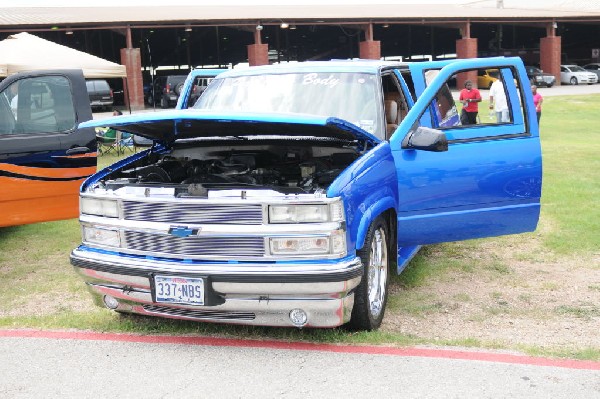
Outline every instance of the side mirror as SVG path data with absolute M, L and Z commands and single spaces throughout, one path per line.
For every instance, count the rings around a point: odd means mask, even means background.
M 443 152 L 448 150 L 448 141 L 445 133 L 439 130 L 420 126 L 415 129 L 411 129 L 402 142 L 402 149 L 412 149 L 436 152 Z

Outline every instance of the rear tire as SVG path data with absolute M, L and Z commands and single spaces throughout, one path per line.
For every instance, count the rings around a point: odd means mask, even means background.
M 160 102 L 161 108 L 165 109 L 169 107 L 169 102 L 164 96 L 162 97 L 161 98 L 161 104 Z
M 389 274 L 389 241 L 388 227 L 384 219 L 380 215 L 370 226 L 365 239 L 365 244 L 358 254 L 363 264 L 363 277 L 355 292 L 354 305 L 349 327 L 356 330 L 375 330 L 379 328 L 383 319 L 388 296 Z
M 183 88 L 183 83 L 180 83 L 175 86 L 174 91 L 178 96 L 180 95 Z

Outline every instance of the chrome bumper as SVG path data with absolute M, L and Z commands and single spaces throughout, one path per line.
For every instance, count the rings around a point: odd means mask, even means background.
M 180 319 L 226 323 L 272 326 L 295 326 L 290 319 L 290 312 L 295 309 L 302 309 L 309 318 L 305 327 L 336 327 L 349 321 L 354 300 L 353 289 L 359 284 L 362 273 L 362 265 L 359 258 L 338 262 L 295 264 L 275 263 L 194 264 L 126 257 L 76 249 L 71 253 L 71 262 L 88 286 L 98 305 L 105 306 L 106 295 L 117 300 L 116 311 Z M 204 277 L 207 281 L 207 289 L 218 302 L 210 306 L 159 304 L 153 302 L 151 282 L 153 274 L 165 274 L 184 277 Z

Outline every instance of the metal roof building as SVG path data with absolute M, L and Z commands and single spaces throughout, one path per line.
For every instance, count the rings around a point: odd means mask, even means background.
M 131 0 L 106 0 L 100 5 L 87 6 L 80 1 L 75 7 L 67 0 L 48 6 L 40 0 L 5 0 L 0 7 L 0 40 L 12 33 L 25 31 L 68 46 L 127 65 L 133 106 L 139 106 L 140 95 L 143 103 L 141 69 L 166 65 L 186 68 L 247 62 L 257 65 L 277 61 L 341 58 L 366 58 L 399 57 L 410 59 L 426 56 L 432 58 L 455 56 L 462 58 L 497 55 L 519 55 L 529 63 L 539 64 L 548 72 L 558 75 L 561 61 L 591 60 L 593 49 L 600 48 L 600 0 L 530 0 L 526 2 L 515 0 L 377 0 L 372 4 L 357 1 L 313 0 L 259 0 L 253 5 L 237 0 L 207 1 L 201 5 L 191 0 L 175 0 L 169 3 L 155 0 L 146 0 L 141 7 Z

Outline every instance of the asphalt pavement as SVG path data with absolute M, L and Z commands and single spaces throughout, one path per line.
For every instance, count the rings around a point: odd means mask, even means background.
M 510 353 L 428 348 L 398 348 L 374 346 L 342 346 L 199 337 L 178 337 L 20 330 L 0 330 L 0 397 L 5 398 L 328 398 L 353 397 L 378 398 L 552 398 L 587 399 L 600 398 L 600 362 L 591 362 L 535 358 Z

